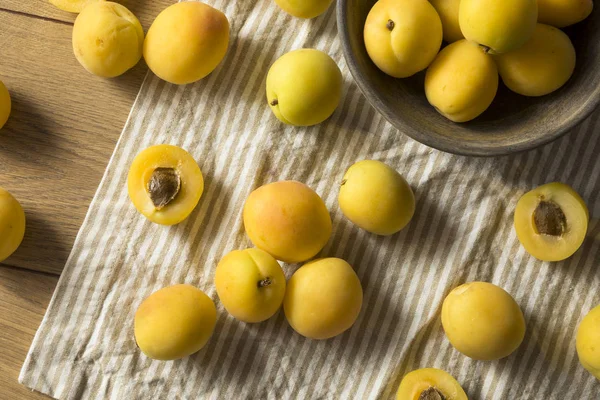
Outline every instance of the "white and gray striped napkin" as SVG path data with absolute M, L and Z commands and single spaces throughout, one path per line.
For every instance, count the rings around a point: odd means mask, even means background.
M 88 212 L 51 303 L 21 372 L 20 381 L 26 386 L 60 399 L 289 399 L 369 399 L 393 397 L 404 373 L 422 366 L 448 370 L 461 382 L 471 399 L 598 399 L 600 384 L 578 364 L 574 342 L 576 326 L 586 312 L 600 302 L 600 121 L 598 112 L 563 139 L 532 152 L 509 157 L 486 159 L 460 157 L 432 150 L 400 134 L 369 106 L 349 76 L 337 36 L 334 6 L 322 17 L 307 21 L 288 17 L 269 0 L 249 1 L 210 0 L 210 4 L 224 11 L 232 24 L 232 40 L 226 60 L 209 77 L 193 85 L 174 87 L 149 74 L 141 90 L 108 168 Z M 288 326 L 281 312 L 265 323 L 250 326 L 232 319 L 219 304 L 212 280 L 217 262 L 226 252 L 251 245 L 243 231 L 241 207 L 248 194 L 261 184 L 283 179 L 295 179 L 307 183 L 323 197 L 332 212 L 335 233 L 321 255 L 342 257 L 355 267 L 364 287 L 364 306 L 355 327 L 330 341 L 314 341 L 301 337 Z M 447 342 L 440 324 L 441 301 L 451 288 L 471 280 L 490 281 L 506 289 L 519 301 L 528 323 L 525 341 L 516 353 L 498 362 L 477 362 L 461 356 Z M 207 292 L 217 303 L 219 314 L 216 330 L 208 345 L 193 357 L 173 362 L 150 361 L 136 349 L 133 336 L 133 314 L 142 300 L 158 288 L 177 283 L 190 283 Z M 345 76 L 343 103 L 328 122 L 308 129 L 285 126 L 277 121 L 266 104 L 264 89 L 267 69 L 282 53 L 304 47 L 322 49 L 337 61 Z M 206 178 L 205 194 L 191 217 L 178 226 L 167 228 L 149 223 L 130 203 L 125 186 L 128 168 L 138 151 L 161 142 L 184 147 L 196 158 Z M 525 191 L 552 180 L 569 183 L 586 199 L 592 216 L 588 236 L 581 250 L 565 262 L 550 264 L 535 260 L 520 247 L 511 222 L 516 201 Z M 407 228 L 393 237 L 377 237 L 356 228 L 341 215 L 336 200 L 338 184 L 348 166 L 361 159 L 379 159 L 395 167 L 414 186 L 418 211 Z M 285 266 L 289 277 L 294 266 Z

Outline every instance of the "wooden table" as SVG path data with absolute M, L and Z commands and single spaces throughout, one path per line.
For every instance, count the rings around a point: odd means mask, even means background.
M 121 77 L 111 80 L 100 79 L 86 72 L 76 61 L 71 49 L 71 32 L 75 15 L 60 11 L 44 0 L 1 0 L 0 5 L 0 78 L 9 89 L 13 102 L 12 114 L 7 124 L 0 132 L 0 186 L 10 191 L 23 204 L 27 217 L 27 229 L 23 243 L 14 255 L 0 265 L 0 395 L 0 399 L 46 398 L 18 384 L 17 378 L 28 349 L 43 316 L 74 241 L 147 70 L 143 62 Z M 175 0 L 125 0 L 120 2 L 137 15 L 146 31 L 156 15 Z

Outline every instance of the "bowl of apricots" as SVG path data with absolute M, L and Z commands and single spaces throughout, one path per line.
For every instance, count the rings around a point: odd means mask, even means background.
M 337 19 L 344 55 L 353 77 L 371 105 L 401 132 L 424 144 L 450 153 L 479 156 L 497 156 L 528 150 L 553 141 L 573 128 L 590 114 L 600 102 L 600 39 L 600 10 L 587 0 L 338 0 Z

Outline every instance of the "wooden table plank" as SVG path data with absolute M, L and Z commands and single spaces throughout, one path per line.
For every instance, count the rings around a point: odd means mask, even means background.
M 76 61 L 71 51 L 71 26 L 0 10 L 0 78 L 7 86 L 13 98 L 13 112 L 7 124 L 0 133 L 0 185 L 14 194 L 24 206 L 27 217 L 26 236 L 21 248 L 4 264 L 53 273 L 60 273 L 124 124 L 147 69 L 143 62 L 123 76 L 112 80 L 98 78 L 86 72 Z
M 0 399 L 47 399 L 48 397 L 31 391 L 18 383 L 18 376 L 28 350 L 50 300 L 58 279 L 56 276 L 30 271 L 16 269 L 0 266 L 0 349 Z

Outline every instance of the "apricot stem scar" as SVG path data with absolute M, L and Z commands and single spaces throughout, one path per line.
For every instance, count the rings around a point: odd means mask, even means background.
M 272 281 L 270 277 L 268 277 L 263 280 L 259 281 L 257 284 L 258 288 L 262 288 L 270 286 L 272 283 Z
M 533 216 L 534 222 L 538 233 L 554 236 L 562 236 L 565 232 L 567 223 L 565 215 L 560 206 L 553 202 L 545 200 L 542 197 L 540 202 L 534 211 Z
M 151 200 L 156 209 L 160 210 L 174 200 L 181 188 L 181 180 L 177 171 L 172 168 L 159 167 L 154 170 L 148 183 L 147 190 Z
M 347 179 L 343 179 L 341 183 L 341 186 L 343 186 L 347 183 Z
M 278 105 L 278 101 L 279 100 L 275 99 L 270 103 L 271 106 L 275 106 Z
M 445 396 L 438 390 L 437 389 L 433 387 L 429 387 L 428 389 L 422 392 L 421 393 L 418 399 L 419 400 L 446 400 Z
M 390 31 L 392 31 L 394 29 L 395 25 L 394 21 L 390 19 L 389 19 L 386 25 L 387 29 Z
M 484 45 L 479 44 L 481 45 L 480 46 L 485 54 L 489 54 L 491 52 L 492 48 L 488 46 Z

